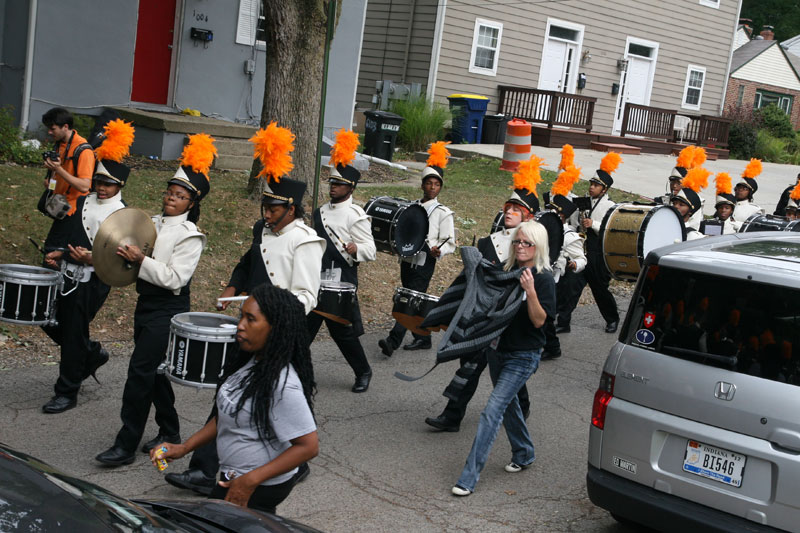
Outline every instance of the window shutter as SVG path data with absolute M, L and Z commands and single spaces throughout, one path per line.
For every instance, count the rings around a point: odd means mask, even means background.
M 236 34 L 236 43 L 251 46 L 255 44 L 255 39 L 258 20 L 258 9 L 260 0 L 240 0 Z

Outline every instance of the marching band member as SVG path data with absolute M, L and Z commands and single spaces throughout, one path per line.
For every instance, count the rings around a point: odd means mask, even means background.
M 699 192 L 707 185 L 710 172 L 702 167 L 696 167 L 689 171 L 681 183 L 681 191 L 672 198 L 672 206 L 675 207 L 683 218 L 685 224 L 686 234 L 686 240 L 696 240 L 706 236 L 699 231 L 699 226 L 695 226 L 691 216 L 702 208 Z
M 666 205 L 671 205 L 671 200 L 673 196 L 677 195 L 681 187 L 681 181 L 690 169 L 698 167 L 705 163 L 707 156 L 704 148 L 690 145 L 682 149 L 677 158 L 676 165 L 672 170 L 668 179 L 667 194 L 654 199 L 655 203 Z M 695 227 L 698 227 L 703 219 L 702 209 L 693 214 L 692 222 Z M 704 201 L 701 197 L 701 201 L 704 207 Z
M 427 165 L 422 172 L 422 185 L 423 197 L 419 202 L 428 214 L 429 226 L 425 248 L 415 256 L 401 258 L 401 281 L 403 287 L 423 293 L 427 290 L 437 262 L 443 257 L 454 252 L 456 247 L 453 214 L 451 210 L 438 202 L 437 198 L 443 185 L 443 176 L 449 154 L 443 141 L 431 144 Z M 397 321 L 394 326 L 387 337 L 378 343 L 384 355 L 389 356 L 401 345 L 407 329 Z M 414 334 L 414 340 L 402 347 L 406 350 L 415 350 L 428 349 L 432 346 L 430 337 Z
M 164 374 L 156 374 L 166 352 L 170 330 L 170 323 L 173 316 L 190 310 L 190 284 L 207 239 L 196 227 L 200 214 L 200 203 L 210 190 L 208 172 L 216 154 L 212 138 L 204 133 L 189 136 L 189 142 L 183 151 L 180 166 L 163 195 L 163 213 L 153 218 L 158 235 L 154 244 L 151 258 L 135 245 L 127 245 L 118 248 L 117 254 L 128 262 L 141 265 L 136 286 L 138 297 L 134 318 L 134 340 L 136 344 L 130 360 L 122 401 L 121 417 L 123 426 L 118 433 L 112 447 L 96 456 L 96 460 L 107 466 L 120 466 L 134 462 L 136 449 L 142 439 L 152 403 L 156 411 L 155 418 L 159 427 L 157 436 L 144 444 L 141 451 L 147 452 L 161 442 L 180 443 L 179 418 L 174 406 L 174 394 L 169 381 Z
M 568 300 L 569 296 L 575 292 L 570 290 L 575 286 L 574 281 L 584 269 L 587 263 L 584 247 L 584 235 L 575 231 L 568 222 L 571 216 L 577 211 L 577 207 L 568 197 L 573 185 L 580 180 L 580 168 L 569 166 L 561 172 L 551 188 L 551 200 L 547 207 L 557 213 L 563 225 L 564 241 L 560 254 L 553 268 L 553 276 L 556 283 L 556 297 L 557 309 L 561 299 Z M 561 356 L 560 342 L 556 333 L 554 317 L 545 321 L 544 331 L 546 340 L 541 360 L 555 359 Z
M 755 178 L 762 172 L 762 165 L 761 160 L 752 158 L 743 172 L 741 180 L 737 183 L 734 189 L 734 194 L 737 200 L 733 215 L 734 221 L 740 226 L 751 216 L 755 214 L 764 214 L 764 210 L 756 204 L 753 199 L 754 193 L 759 189 Z
M 732 181 L 729 173 L 721 172 L 715 178 L 716 194 L 715 213 L 714 220 L 722 224 L 722 229 L 721 234 L 731 234 L 737 231 L 731 218 L 734 208 L 736 204 L 736 200 L 732 193 Z
M 784 208 L 785 217 L 789 220 L 798 220 L 798 201 L 800 201 L 800 192 L 797 186 L 795 186 L 792 191 L 792 195 L 787 202 Z
M 795 189 L 797 184 L 800 184 L 800 174 L 799 172 L 796 178 L 796 183 L 786 187 L 782 193 L 776 206 L 776 208 L 773 214 L 779 216 L 786 216 L 786 209 L 789 202 L 791 193 Z M 798 206 L 794 206 L 795 209 Z
M 514 188 L 511 196 L 504 205 L 504 228 L 478 240 L 477 248 L 484 258 L 501 269 L 512 253 L 511 242 L 517 227 L 524 222 L 531 220 L 539 209 L 539 201 L 535 188 L 542 180 L 539 169 L 542 159 L 532 155 L 531 160 L 521 162 L 518 172 L 513 174 Z M 452 380 L 443 393 L 449 400 L 442 413 L 436 417 L 426 417 L 425 423 L 437 429 L 448 432 L 458 432 L 467 407 L 476 390 L 480 377 L 487 365 L 487 352 L 492 349 L 488 348 L 477 353 L 468 353 L 460 357 L 460 366 Z M 518 398 L 523 414 L 527 419 L 530 408 L 530 401 L 527 388 L 524 384 L 518 392 Z
M 252 292 L 255 288 L 264 283 L 288 290 L 302 303 L 306 314 L 316 307 L 320 284 L 320 272 L 325 243 L 313 229 L 303 223 L 303 200 L 306 189 L 304 182 L 285 177 L 293 168 L 291 153 L 295 136 L 290 131 L 273 122 L 261 129 L 249 140 L 254 144 L 254 158 L 259 158 L 262 168 L 258 175 L 268 180 L 262 196 L 262 217 L 254 224 L 252 244 L 234 269 L 227 287 L 219 297 L 224 298 Z M 191 458 L 188 469 L 181 473 L 168 473 L 164 479 L 174 486 L 208 495 L 215 486 L 215 477 L 219 464 L 216 448 L 212 443 L 196 450 Z M 218 309 L 226 309 L 230 302 L 219 302 Z M 308 471 L 307 464 L 302 470 L 305 475 Z
M 109 354 L 100 344 L 90 338 L 89 325 L 105 301 L 111 288 L 97 277 L 92 264 L 92 244 L 102 222 L 112 213 L 125 207 L 121 192 L 131 170 L 121 162 L 127 156 L 134 137 L 134 127 L 120 120 L 115 120 L 105 126 L 105 139 L 96 151 L 97 164 L 93 180 L 94 191 L 87 196 L 77 196 L 76 211 L 59 226 L 60 231 L 51 231 L 44 246 L 49 249 L 58 248 L 69 252 L 51 251 L 45 256 L 45 264 L 56 269 L 60 260 L 65 261 L 65 273 L 75 290 L 59 298 L 56 314 L 58 325 L 42 327 L 44 331 L 59 345 L 61 354 L 58 378 L 54 387 L 55 396 L 41 408 L 46 413 L 61 413 L 76 406 L 78 393 L 82 381 L 90 376 L 96 379 L 95 372 L 109 360 Z
M 357 134 L 351 131 L 341 130 L 337 133 L 337 140 L 331 151 L 330 201 L 316 210 L 313 215 L 314 225 L 317 235 L 325 240 L 326 247 L 322 260 L 322 279 L 345 282 L 358 286 L 358 267 L 361 262 L 376 260 L 376 247 L 371 233 L 370 222 L 363 208 L 353 203 L 352 195 L 361 175 L 350 163 L 355 159 L 355 152 L 359 142 Z M 348 326 L 314 313 L 308 314 L 309 339 L 314 339 L 324 320 L 333 339 L 355 374 L 355 382 L 351 390 L 356 393 L 366 392 L 373 374 L 359 337 L 364 331 L 357 295 L 353 305 L 353 322 Z

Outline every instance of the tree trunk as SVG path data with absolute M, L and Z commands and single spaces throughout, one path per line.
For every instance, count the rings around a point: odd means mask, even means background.
M 292 153 L 294 168 L 288 177 L 306 182 L 311 192 L 315 169 L 326 34 L 329 3 L 338 0 L 263 0 L 263 9 L 266 25 L 266 73 L 264 97 L 260 125 L 265 128 L 272 120 L 280 126 L 289 128 L 295 135 L 295 149 Z M 264 182 L 255 184 L 253 178 L 260 169 L 257 159 L 253 166 L 249 188 L 255 197 L 263 190 Z

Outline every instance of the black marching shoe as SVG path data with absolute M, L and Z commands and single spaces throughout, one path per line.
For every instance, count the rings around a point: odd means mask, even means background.
M 540 360 L 544 361 L 545 360 L 552 360 L 561 357 L 561 351 L 556 352 L 544 351 L 543 352 L 540 359 Z
M 381 349 L 382 353 L 388 357 L 391 357 L 393 353 L 396 348 L 393 344 L 390 338 L 387 338 L 379 340 L 378 344 Z
M 618 321 L 614 321 L 608 323 L 605 328 L 605 332 L 610 333 L 614 333 L 617 331 L 618 327 Z
M 216 479 L 213 477 L 208 477 L 200 469 L 189 469 L 181 473 L 169 473 L 165 475 L 165 481 L 174 486 L 183 489 L 191 490 L 206 496 L 210 495 L 212 490 L 216 484 Z
M 91 377 L 99 384 L 100 383 L 95 374 L 97 370 L 108 362 L 110 356 L 108 352 L 103 348 L 101 348 L 98 357 L 90 362 L 87 363 L 82 379 L 85 380 Z
M 564 333 L 568 333 L 572 330 L 571 329 L 569 325 L 558 325 L 555 330 L 556 334 Z
M 177 444 L 181 443 L 181 438 L 179 434 L 171 435 L 165 435 L 159 432 L 156 437 L 146 442 L 142 445 L 141 450 L 144 453 L 149 454 L 150 451 L 158 445 L 165 442 L 173 444 Z
M 129 452 L 121 447 L 115 445 L 95 457 L 97 461 L 107 466 L 121 466 L 131 464 L 135 461 L 135 452 Z
M 61 395 L 56 395 L 42 407 L 42 412 L 49 414 L 55 414 L 63 412 L 73 408 L 77 405 L 77 398 L 72 398 Z
M 411 351 L 416 350 L 426 350 L 431 348 L 432 346 L 430 339 L 422 338 L 418 338 L 409 343 L 403 346 L 403 349 Z
M 441 415 L 437 417 L 428 417 L 425 419 L 425 423 L 433 427 L 442 431 L 449 432 L 458 432 L 460 429 L 460 422 L 450 419 L 444 415 Z
M 368 371 L 368 372 L 356 377 L 355 382 L 351 390 L 354 393 L 362 393 L 367 391 L 369 386 L 372 375 L 372 370 Z

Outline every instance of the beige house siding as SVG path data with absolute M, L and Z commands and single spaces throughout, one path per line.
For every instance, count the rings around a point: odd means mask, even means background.
M 800 83 L 797 76 L 781 50 L 778 43 L 776 43 L 731 74 L 731 77 L 748 81 L 758 82 L 762 82 L 768 79 L 773 86 L 794 90 L 800 90 Z
M 592 57 L 588 63 L 578 63 L 577 71 L 587 75 L 586 88 L 576 93 L 597 98 L 593 131 L 611 132 L 616 99 L 611 93 L 612 84 L 621 82 L 616 60 L 623 58 L 627 36 L 658 43 L 658 55 L 649 105 L 680 110 L 688 65 L 706 67 L 706 75 L 699 114 L 718 114 L 723 95 L 727 65 L 731 50 L 738 5 L 735 0 L 723 0 L 719 9 L 702 6 L 695 0 L 683 0 L 679 2 L 598 0 L 590 3 L 576 1 L 502 5 L 494 3 L 491 8 L 448 1 L 435 93 L 437 100 L 446 101 L 446 95 L 457 92 L 468 92 L 488 96 L 491 100 L 489 112 L 496 111 L 499 85 L 537 86 L 548 17 L 585 26 L 581 52 L 589 51 Z M 504 24 L 496 77 L 469 73 L 469 62 L 476 17 Z M 675 28 L 686 28 L 687 20 L 703 31 L 676 33 Z
M 405 48 L 407 40 L 412 4 L 411 0 L 398 0 L 391 2 L 368 2 L 363 40 L 356 100 L 357 109 L 373 109 L 372 98 L 375 93 L 375 81 L 388 79 L 394 82 L 419 83 L 423 84 L 423 94 L 428 79 L 437 9 L 437 0 L 416 0 L 414 7 L 414 15 L 405 76 L 403 72 Z
M 746 44 L 751 40 L 747 33 L 743 28 L 739 28 L 736 33 L 733 48 L 734 50 Z

